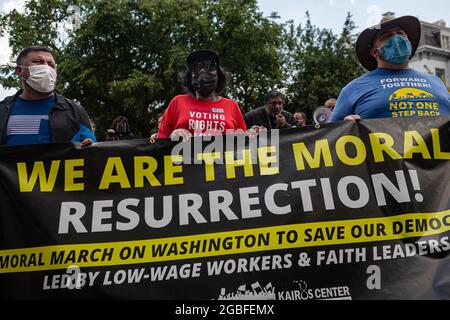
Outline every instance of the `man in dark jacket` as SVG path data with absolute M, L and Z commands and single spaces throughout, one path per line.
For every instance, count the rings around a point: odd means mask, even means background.
M 266 95 L 265 100 L 265 104 L 264 106 L 251 111 L 244 115 L 244 119 L 246 123 L 248 129 L 252 129 L 257 131 L 261 129 L 268 129 L 266 130 L 291 128 L 295 122 L 293 115 L 289 112 L 283 110 L 284 102 L 284 95 L 277 91 L 271 91 Z
M 90 145 L 96 140 L 90 124 L 89 116 L 81 106 L 74 102 L 55 92 L 55 87 L 57 75 L 56 64 L 52 52 L 44 47 L 28 47 L 21 51 L 17 59 L 16 74 L 21 80 L 23 89 L 18 91 L 15 95 L 6 98 L 0 102 L 0 145 L 16 145 L 71 141 L 80 142 L 82 146 Z

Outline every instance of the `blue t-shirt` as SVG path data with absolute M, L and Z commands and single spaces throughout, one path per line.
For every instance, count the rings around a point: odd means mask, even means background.
M 50 111 L 56 100 L 55 95 L 49 97 L 42 100 L 34 101 L 25 100 L 20 97 L 16 98 L 7 124 L 6 143 L 8 145 L 21 145 L 25 144 L 50 143 L 50 131 L 48 117 Z
M 396 118 L 437 116 L 450 115 L 450 95 L 447 89 L 441 80 L 436 76 L 411 69 L 403 70 L 395 70 L 379 68 L 353 81 L 342 90 L 332 114 L 332 122 L 340 121 L 349 115 L 360 115 L 362 119 Z

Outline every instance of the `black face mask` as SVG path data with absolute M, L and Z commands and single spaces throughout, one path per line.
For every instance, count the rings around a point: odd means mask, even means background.
M 192 85 L 198 94 L 203 97 L 207 97 L 211 95 L 216 89 L 217 85 L 215 76 L 208 74 L 202 73 L 196 77 L 192 79 Z

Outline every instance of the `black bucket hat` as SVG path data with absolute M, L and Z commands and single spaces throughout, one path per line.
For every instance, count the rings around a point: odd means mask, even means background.
M 370 54 L 370 50 L 372 49 L 373 43 L 378 33 L 383 29 L 393 26 L 398 26 L 405 31 L 412 45 L 412 53 L 410 59 L 415 55 L 421 38 L 421 25 L 419 20 L 413 16 L 404 16 L 402 17 L 382 22 L 378 25 L 364 30 L 359 36 L 356 45 L 356 54 L 361 64 L 369 71 L 373 71 L 378 67 L 376 59 Z
M 213 61 L 215 62 L 217 67 L 220 67 L 219 57 L 217 53 L 211 50 L 197 50 L 189 54 L 186 60 L 186 66 L 189 68 L 192 64 L 205 61 Z

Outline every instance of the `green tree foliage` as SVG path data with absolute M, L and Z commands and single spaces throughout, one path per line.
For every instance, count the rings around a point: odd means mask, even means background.
M 299 25 L 296 30 L 291 22 L 286 29 L 288 33 L 287 51 L 290 56 L 287 60 L 287 69 L 291 77 L 288 86 L 289 107 L 291 111 L 301 110 L 311 116 L 313 111 L 319 106 L 323 106 L 325 101 L 330 98 L 337 98 L 342 88 L 352 80 L 362 75 L 363 71 L 356 57 L 354 48 L 356 39 L 354 33 L 355 26 L 349 13 L 347 17 L 342 32 L 339 36 L 334 34 L 331 30 L 318 28 L 312 24 L 308 12 L 305 26 Z
M 281 82 L 278 48 L 281 43 L 282 28 L 271 19 L 265 18 L 256 5 L 256 0 L 203 0 L 73 1 L 44 0 L 27 2 L 24 14 L 14 11 L 2 17 L 1 24 L 10 33 L 10 43 L 15 56 L 25 45 L 45 45 L 54 49 L 57 57 L 59 81 L 58 89 L 68 97 L 77 99 L 95 119 L 100 132 L 104 131 L 116 115 L 123 114 L 128 117 L 133 128 L 139 136 L 148 136 L 149 128 L 148 118 L 152 121 L 151 126 L 156 124 L 158 107 L 167 105 L 174 96 L 182 92 L 180 77 L 185 68 L 185 59 L 188 53 L 198 48 L 211 48 L 217 51 L 221 57 L 223 65 L 230 74 L 230 85 L 225 93 L 239 102 L 244 111 L 259 105 L 263 93 Z M 74 18 L 71 9 L 74 5 L 80 8 L 80 27 L 73 30 L 61 31 L 61 26 L 67 25 Z M 11 82 L 12 78 L 5 77 L 7 70 L 2 70 L 4 85 L 8 87 L 17 86 L 17 82 Z
M 274 13 L 267 19 L 259 12 L 255 1 L 241 0 L 224 0 L 220 1 L 210 1 L 215 3 L 210 9 L 210 13 L 214 15 L 211 19 L 214 23 L 214 40 L 211 44 L 213 48 L 217 48 L 223 58 L 223 64 L 231 76 L 228 94 L 239 102 L 242 110 L 246 111 L 261 106 L 264 96 L 270 89 L 282 86 L 283 82 L 281 48 L 283 44 L 283 27 L 273 21 L 278 18 Z
M 41 1 L 31 0 L 27 2 L 26 12 L 22 14 L 14 10 L 7 14 L 0 15 L 0 36 L 4 36 L 7 31 L 9 36 L 9 43 L 12 50 L 12 56 L 15 58 L 22 48 L 31 45 L 43 45 L 53 49 L 57 57 L 59 54 L 58 46 L 60 38 L 57 30 L 61 28 L 61 23 L 65 18 L 62 13 L 68 8 L 62 1 L 57 0 Z M 0 66 L 0 80 L 0 84 L 7 88 L 19 87 L 20 82 L 12 76 L 14 69 L 11 65 Z
M 328 97 L 337 95 L 343 85 L 361 72 L 354 57 L 354 38 L 352 34 L 354 26 L 349 15 L 340 38 L 330 31 L 317 29 L 309 20 L 305 27 L 300 26 L 295 30 L 293 23 L 281 24 L 276 22 L 276 13 L 266 18 L 258 8 L 257 0 L 31 0 L 26 2 L 25 12 L 13 11 L 0 16 L 0 34 L 8 34 L 14 59 L 22 48 L 33 45 L 43 45 L 53 49 L 58 63 L 58 90 L 65 95 L 80 102 L 95 120 L 98 137 L 109 127 L 113 118 L 121 114 L 128 117 L 133 130 L 139 137 L 148 137 L 151 128 L 156 126 L 157 116 L 168 104 L 175 95 L 182 93 L 181 76 L 185 69 L 185 58 L 193 50 L 203 48 L 213 49 L 219 53 L 223 66 L 230 76 L 230 83 L 224 95 L 237 101 L 244 112 L 260 106 L 267 91 L 275 88 L 287 92 L 290 103 L 288 107 L 292 110 L 299 108 L 310 111 Z M 0 67 L 0 84 L 7 88 L 18 87 L 19 81 L 12 76 L 14 64 Z

